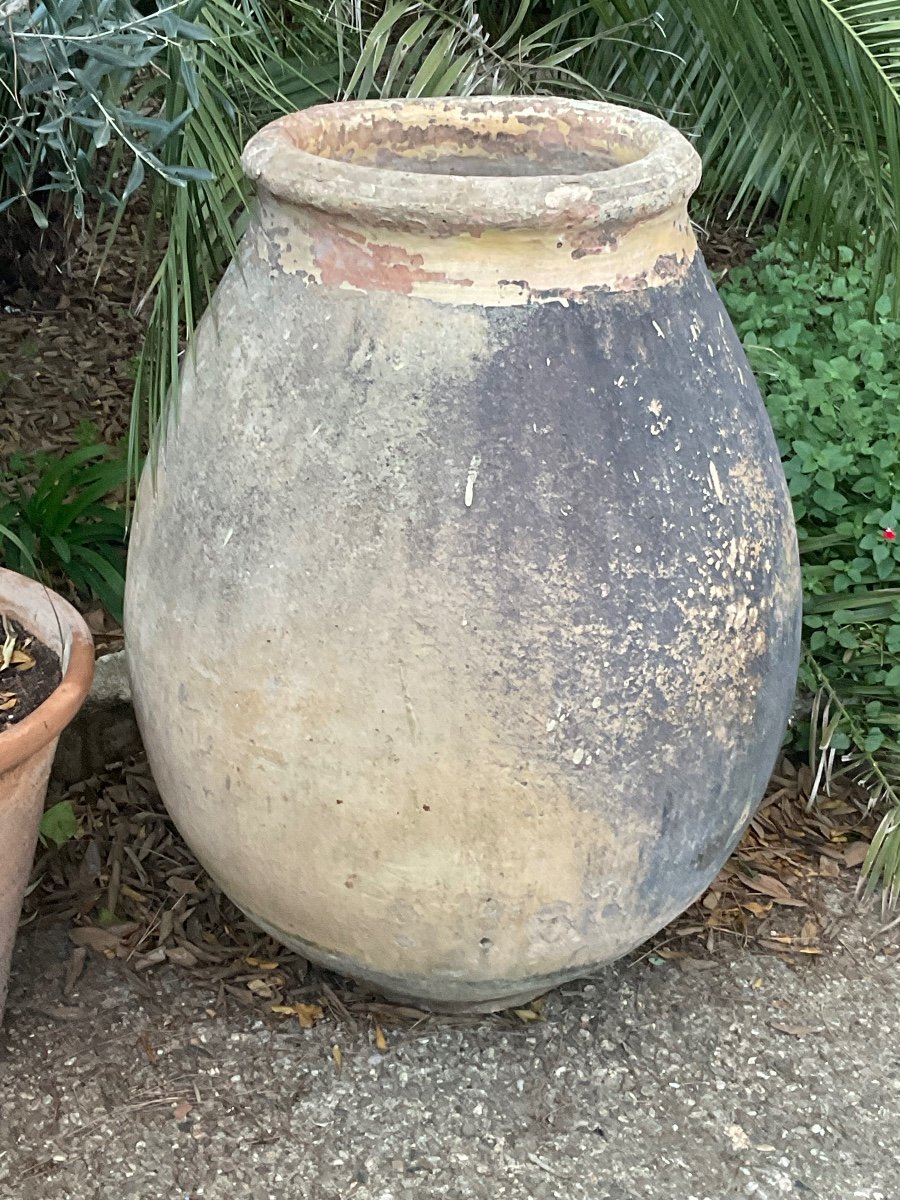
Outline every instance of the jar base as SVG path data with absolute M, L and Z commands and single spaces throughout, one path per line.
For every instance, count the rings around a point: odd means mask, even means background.
M 422 978 L 422 991 L 416 991 L 413 978 L 409 982 L 368 970 L 362 965 L 289 934 L 261 918 L 257 914 L 235 901 L 248 918 L 264 932 L 316 965 L 367 986 L 391 1003 L 443 1015 L 489 1014 L 526 1006 L 555 987 L 589 973 L 591 968 L 585 967 L 573 972 L 555 974 L 551 977 L 534 977 L 530 986 L 505 993 L 501 991 L 504 981 L 496 980 L 492 989 L 491 981 L 451 984 L 452 991 L 463 992 L 461 996 L 444 998 L 426 993 L 430 981 Z M 527 980 L 508 982 L 514 987 L 519 982 L 527 984 Z M 471 992 L 471 998 L 464 996 L 466 991 Z

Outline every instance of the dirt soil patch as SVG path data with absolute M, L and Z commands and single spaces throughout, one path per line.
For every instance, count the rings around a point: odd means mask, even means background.
M 748 263 L 767 237 L 757 225 L 749 232 L 743 225 L 729 220 L 724 215 L 698 231 L 698 241 L 706 263 L 717 285 L 721 284 L 730 270 Z
M 32 635 L 18 622 L 0 613 L 0 732 L 25 718 L 49 697 L 61 682 L 61 667 L 58 655 Z

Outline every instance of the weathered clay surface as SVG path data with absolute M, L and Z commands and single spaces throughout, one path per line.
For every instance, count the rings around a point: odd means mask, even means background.
M 699 157 L 681 136 L 656 117 L 617 106 L 543 99 L 481 99 L 460 102 L 451 100 L 387 101 L 313 108 L 275 121 L 249 142 L 243 157 L 245 168 L 265 188 L 255 235 L 260 255 L 277 268 L 332 287 L 396 291 L 444 302 L 489 306 L 567 301 L 588 289 L 619 291 L 662 285 L 685 275 L 697 248 L 685 206 L 699 179 Z
M 59 733 L 76 713 L 90 686 L 93 670 L 93 643 L 89 631 L 78 613 L 64 600 L 33 580 L 25 579 L 11 571 L 0 569 L 0 611 L 16 620 L 59 654 L 63 672 L 62 681 L 49 698 L 28 716 L 0 734 L 0 1019 L 2 1023 L 9 967 L 24 892 L 30 872 L 48 778 Z
M 698 255 L 687 250 L 667 277 L 567 289 L 563 255 L 534 296 L 525 255 L 517 272 L 531 303 L 501 287 L 476 305 L 460 287 L 437 300 L 413 293 L 397 272 L 322 280 L 290 235 L 297 209 L 264 190 L 262 212 L 205 318 L 185 374 L 178 425 L 170 433 L 155 493 L 144 480 L 132 542 L 127 617 L 135 703 L 157 784 L 186 839 L 233 898 L 267 927 L 321 962 L 431 1003 L 484 1003 L 545 986 L 621 955 L 683 909 L 712 878 L 748 823 L 776 755 L 793 693 L 799 634 L 799 576 L 790 507 L 774 441 L 751 372 Z M 465 183 L 490 196 L 494 177 Z M 441 239 L 450 261 L 462 233 Z M 400 246 L 407 232 L 393 226 L 385 236 Z M 643 268 L 659 261 L 652 236 Z

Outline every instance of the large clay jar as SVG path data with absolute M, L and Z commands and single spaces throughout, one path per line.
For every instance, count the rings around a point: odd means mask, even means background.
M 751 372 L 695 244 L 686 206 L 700 173 L 692 147 L 663 121 L 625 108 L 555 99 L 482 99 L 334 104 L 283 117 L 252 138 L 243 160 L 260 193 L 256 215 L 185 359 L 181 397 L 155 480 L 143 479 L 131 549 L 126 630 L 138 717 L 160 791 L 185 838 L 228 894 L 265 929 L 318 962 L 429 1006 L 501 1006 L 619 957 L 682 911 L 713 878 L 752 816 L 779 748 L 793 692 L 798 654 L 800 590 L 795 532 L 776 445 Z

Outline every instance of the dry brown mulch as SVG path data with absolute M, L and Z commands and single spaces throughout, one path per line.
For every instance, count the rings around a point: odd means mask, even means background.
M 108 223 L 96 227 L 96 244 L 65 242 L 53 226 L 45 236 L 21 221 L 10 231 L 0 217 L 0 472 L 14 452 L 67 453 L 92 440 L 115 446 L 127 436 L 133 383 L 133 360 L 140 350 L 144 323 L 133 314 L 142 250 L 140 216 L 135 210 L 122 225 L 98 277 Z M 122 649 L 122 629 L 97 603 L 82 603 L 63 580 L 53 584 L 82 611 L 93 633 L 98 655 Z M 2 254 L 11 242 L 24 247 L 21 254 Z
M 433 1018 L 419 1009 L 389 1004 L 359 985 L 322 972 L 257 929 L 219 890 L 186 847 L 165 811 L 144 759 L 118 765 L 54 798 L 71 800 L 79 821 L 79 834 L 60 849 L 46 848 L 38 857 L 25 907 L 26 922 L 72 921 L 73 952 L 65 984 L 72 989 L 90 952 L 105 955 L 143 990 L 151 973 L 167 965 L 187 973 L 213 997 L 209 1015 L 222 1015 L 231 1007 L 250 1008 L 271 1021 L 297 1020 L 306 1027 L 329 1013 L 346 1021 L 361 1017 L 387 1023 Z M 721 941 L 737 940 L 761 955 L 776 954 L 801 964 L 829 951 L 829 919 L 820 897 L 822 882 L 842 877 L 853 881 L 874 827 L 861 792 L 848 782 L 837 783 L 812 811 L 806 811 L 810 772 L 782 760 L 765 800 L 737 851 L 701 900 L 649 942 L 639 956 L 681 960 L 683 967 L 710 965 Z M 540 1002 L 508 1015 L 515 1020 L 535 1020 L 542 1013 Z M 464 1023 L 479 1018 L 452 1017 Z
M 757 226 L 748 232 L 742 225 L 724 220 L 714 221 L 705 229 L 698 230 L 698 241 L 706 263 L 718 286 L 729 271 L 748 262 L 760 247 L 763 237 L 762 231 Z
M 658 952 L 664 958 L 690 957 L 700 948 L 712 953 L 720 938 L 737 939 L 762 954 L 773 953 L 801 963 L 828 952 L 835 924 L 823 901 L 823 884 L 840 879 L 854 885 L 877 825 L 863 789 L 848 779 L 836 777 L 811 805 L 809 799 L 814 780 L 810 767 L 783 756 L 773 774 L 765 797 L 741 842 L 703 897 L 659 936 L 665 940 Z
M 120 651 L 124 648 L 124 632 L 122 626 L 97 601 L 86 605 L 77 603 L 77 597 L 74 602 L 81 612 L 93 636 L 96 658 Z
M 108 223 L 99 227 L 89 239 L 73 241 L 62 255 L 57 245 L 49 246 L 43 255 L 37 231 L 20 229 L 16 236 L 38 239 L 29 249 L 28 260 L 43 269 L 38 283 L 34 266 L 17 285 L 8 283 L 0 300 L 0 463 L 15 451 L 66 452 L 79 446 L 79 425 L 88 420 L 94 427 L 94 438 L 115 445 L 127 434 L 134 375 L 134 357 L 140 353 L 144 321 L 135 316 L 142 250 L 140 217 L 136 211 L 123 221 L 106 262 L 100 265 Z

